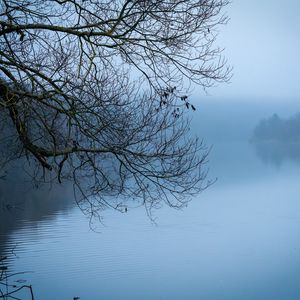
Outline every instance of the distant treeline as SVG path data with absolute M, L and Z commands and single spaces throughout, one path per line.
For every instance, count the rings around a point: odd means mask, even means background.
M 300 142 L 300 113 L 299 113 L 287 119 L 282 119 L 276 114 L 274 114 L 269 118 L 261 120 L 254 130 L 254 133 L 251 141 L 255 142 L 262 141 L 275 141 L 296 142 Z

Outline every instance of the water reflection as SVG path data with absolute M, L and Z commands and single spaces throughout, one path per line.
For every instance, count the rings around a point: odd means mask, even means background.
M 34 197 L 26 196 L 29 202 L 20 213 L 20 221 L 3 228 L 5 222 L 1 221 L 1 229 L 5 234 L 7 244 L 18 243 L 17 256 L 11 263 L 15 270 L 35 271 L 26 278 L 34 287 L 37 299 L 70 299 L 74 296 L 79 296 L 81 300 L 150 299 L 180 300 L 185 299 L 227 300 L 225 299 L 264 300 L 300 299 L 300 291 L 298 279 L 300 275 L 300 204 L 299 200 L 300 188 L 300 169 L 298 164 L 286 164 L 281 168 L 274 168 L 260 162 L 250 144 L 244 143 L 215 144 L 210 156 L 211 178 L 218 177 L 218 181 L 209 189 L 193 200 L 188 207 L 182 211 L 163 209 L 156 212 L 157 225 L 153 225 L 147 217 L 143 209 L 130 210 L 125 214 L 117 214 L 111 211 L 104 212 L 104 225 L 100 233 L 91 231 L 87 221 L 79 210 L 73 207 L 61 193 L 55 193 L 45 202 L 40 199 L 46 196 L 46 192 Z
M 292 143 L 286 142 L 274 141 L 272 142 L 257 142 L 252 144 L 255 149 L 257 155 L 264 163 L 268 164 L 272 164 L 277 166 L 281 166 L 285 161 L 290 161 L 298 163 L 300 162 L 300 143 Z
M 4 254 L 7 250 L 14 248 L 18 241 L 9 242 L 9 238 L 13 233 L 18 231 L 27 226 L 33 230 L 38 227 L 41 222 L 46 221 L 50 222 L 55 218 L 58 213 L 63 213 L 71 209 L 74 205 L 73 201 L 72 186 L 66 184 L 62 186 L 58 185 L 40 185 L 37 189 L 28 178 L 21 167 L 14 166 L 3 179 L 0 179 L 0 255 Z

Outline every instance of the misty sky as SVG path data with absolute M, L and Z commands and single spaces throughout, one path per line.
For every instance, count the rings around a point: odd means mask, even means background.
M 219 45 L 226 48 L 224 53 L 230 64 L 234 67 L 233 76 L 230 84 L 220 85 L 209 90 L 209 97 L 226 98 L 236 100 L 277 101 L 295 101 L 300 100 L 300 85 L 299 81 L 300 61 L 300 20 L 299 16 L 300 6 L 300 1 L 296 0 L 289 0 L 285 1 L 273 0 L 262 1 L 256 0 L 251 1 L 233 0 L 226 10 L 230 20 L 226 26 L 221 28 L 217 43 Z

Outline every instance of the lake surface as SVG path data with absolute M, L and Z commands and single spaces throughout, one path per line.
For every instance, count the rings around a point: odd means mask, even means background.
M 2 191 L 2 207 L 12 198 L 22 209 L 0 209 L 0 254 L 7 253 L 13 246 L 15 255 L 10 255 L 9 265 L 13 271 L 29 271 L 14 279 L 26 279 L 28 284 L 32 284 L 36 300 L 71 299 L 77 295 L 81 300 L 112 299 L 162 299 L 169 300 L 190 299 L 223 300 L 246 299 L 300 300 L 300 162 L 293 156 L 276 154 L 276 159 L 270 150 L 259 149 L 245 141 L 215 144 L 210 156 L 210 178 L 219 177 L 216 183 L 190 202 L 186 209 L 179 211 L 165 208 L 155 211 L 156 225 L 151 222 L 142 208 L 131 210 L 124 214 L 108 211 L 103 212 L 103 224 L 97 225 L 97 232 L 90 230 L 89 221 L 73 203 L 71 191 L 46 191 L 19 195 L 15 184 Z

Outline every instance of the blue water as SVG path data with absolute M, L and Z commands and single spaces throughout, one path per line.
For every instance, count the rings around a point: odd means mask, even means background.
M 134 209 L 122 214 L 111 211 L 103 211 L 103 224 L 97 224 L 96 232 L 89 228 L 89 221 L 73 203 L 71 193 L 47 195 L 48 200 L 43 208 L 43 193 L 26 204 L 21 213 L 2 213 L 1 225 L 0 250 L 3 254 L 13 247 L 15 255 L 10 255 L 10 266 L 13 271 L 29 271 L 29 273 L 18 275 L 14 280 L 21 278 L 32 284 L 36 299 L 48 300 L 59 299 L 72 299 L 77 295 L 81 300 L 112 299 L 160 299 L 173 300 L 190 299 L 225 300 L 246 299 L 267 300 L 300 299 L 300 164 L 292 157 L 284 157 L 278 165 L 278 159 L 272 163 L 272 154 L 267 161 L 260 156 L 260 152 L 247 142 L 223 143 L 214 145 L 210 158 L 210 178 L 218 178 L 215 184 L 192 200 L 187 208 L 179 211 L 164 207 L 154 212 L 156 224 L 150 221 L 143 208 Z

